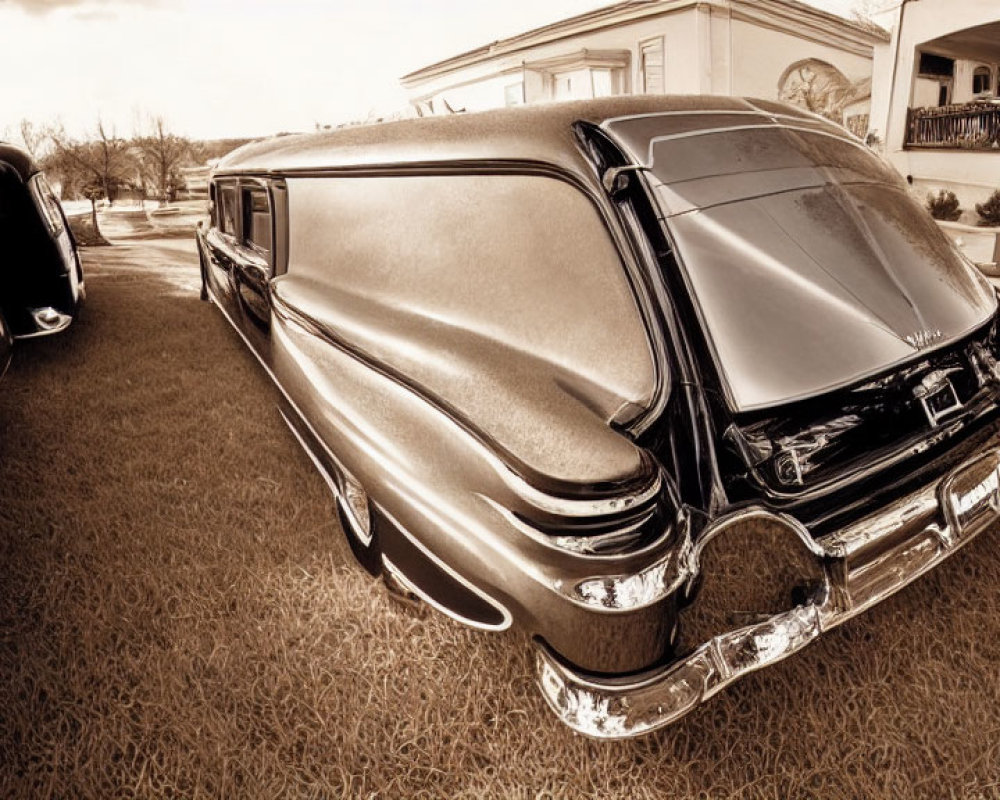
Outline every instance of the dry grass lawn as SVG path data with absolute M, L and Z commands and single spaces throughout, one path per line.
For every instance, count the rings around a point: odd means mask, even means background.
M 0 396 L 0 798 L 234 797 L 760 798 L 1000 798 L 1000 566 L 995 535 L 985 535 L 940 570 L 787 662 L 743 681 L 668 730 L 638 741 L 606 744 L 578 738 L 555 722 L 534 687 L 529 643 L 523 635 L 473 633 L 435 613 L 420 613 L 396 603 L 353 562 L 339 531 L 326 487 L 279 418 L 274 388 L 215 309 L 198 301 L 193 252 L 181 243 L 146 242 L 87 251 L 89 302 L 79 323 L 59 338 L 20 343 Z

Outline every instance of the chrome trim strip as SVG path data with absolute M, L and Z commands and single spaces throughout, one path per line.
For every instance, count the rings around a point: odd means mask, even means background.
M 564 535 L 545 533 L 521 519 L 509 509 L 488 496 L 478 495 L 487 503 L 513 528 L 532 540 L 556 552 L 597 563 L 613 564 L 624 560 L 646 555 L 662 547 L 673 534 L 673 525 L 666 524 L 662 533 L 646 544 L 639 548 L 618 553 L 609 553 L 591 552 L 584 549 L 574 549 L 558 543 L 561 538 L 585 540 L 596 538 L 592 535 L 578 535 L 568 532 Z M 639 520 L 624 526 L 622 530 L 639 527 L 647 523 L 655 510 L 651 507 L 649 512 Z
M 437 609 L 460 622 L 482 630 L 503 631 L 512 625 L 512 614 L 504 605 L 475 585 L 438 557 L 416 538 L 387 511 L 380 509 L 380 513 L 415 547 L 429 560 L 469 591 L 497 610 L 504 619 L 499 625 L 490 625 L 468 619 L 428 597 L 425 592 L 408 579 L 401 581 L 416 594 Z M 399 568 L 392 564 L 397 578 L 404 575 Z M 383 563 L 391 564 L 388 558 L 382 555 Z
M 351 522 L 351 532 L 364 547 L 370 547 L 373 535 L 369 532 L 366 536 L 356 523 L 348 504 L 343 500 L 342 491 L 326 468 L 305 441 L 300 433 L 282 409 L 278 408 L 279 412 L 289 429 L 324 480 L 327 484 L 337 503 Z M 346 472 L 339 461 L 333 460 L 339 470 Z
M 750 116 L 792 120 L 802 122 L 804 117 L 799 116 L 767 111 L 751 104 L 753 110 L 743 109 L 685 110 L 650 112 L 607 118 L 601 123 L 601 127 L 618 122 L 644 118 L 684 116 Z M 835 124 L 818 115 L 812 114 L 814 120 L 831 125 Z M 804 121 L 810 121 L 810 117 L 806 117 Z
M 211 301 L 222 313 L 224 317 L 240 337 L 265 371 L 288 404 L 308 430 L 330 460 L 346 475 L 351 474 L 332 451 L 327 446 L 318 433 L 280 383 L 272 370 L 259 354 L 225 308 L 219 301 L 210 284 L 205 283 Z M 294 434 L 329 484 L 330 482 L 325 470 L 317 461 L 314 455 L 300 438 L 298 432 L 292 428 Z M 345 511 L 349 519 L 353 520 L 353 514 L 346 508 L 347 504 L 342 501 L 339 488 L 331 486 L 338 502 Z M 370 546 L 371 534 L 367 539 L 355 528 L 352 532 L 365 547 Z M 288 425 L 289 421 L 280 408 L 278 410 Z
M 408 578 L 387 556 L 382 555 L 383 566 L 391 575 L 406 591 L 410 592 L 436 610 L 462 624 L 477 629 L 487 631 L 504 631 L 510 624 L 509 615 L 505 615 L 505 621 L 499 626 L 492 626 L 464 617 L 453 610 L 439 603 Z
M 217 297 L 209 282 L 205 284 L 212 303 L 217 307 L 231 326 L 244 342 L 250 352 L 263 368 L 276 387 L 297 415 L 334 463 L 340 463 L 323 441 L 311 424 L 306 418 L 292 398 L 287 393 L 268 364 L 264 361 L 243 332 Z
M 430 606 L 455 621 L 481 631 L 503 631 L 510 627 L 510 616 L 505 614 L 504 621 L 499 625 L 488 625 L 463 616 L 454 610 L 442 605 L 407 577 L 405 573 L 386 556 L 382 555 L 382 565 L 405 590 L 414 594 Z

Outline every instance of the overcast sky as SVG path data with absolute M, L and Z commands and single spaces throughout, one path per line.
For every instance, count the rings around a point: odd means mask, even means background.
M 69 132 L 79 136 L 93 128 L 99 115 L 127 137 L 150 115 L 162 115 L 172 130 L 196 138 L 262 135 L 360 119 L 406 105 L 397 79 L 409 71 L 483 44 L 608 4 L 607 0 L 355 0 L 0 0 L 0 135 L 14 136 L 23 117 L 39 124 L 61 121 Z M 846 15 L 856 0 L 809 0 L 813 5 Z

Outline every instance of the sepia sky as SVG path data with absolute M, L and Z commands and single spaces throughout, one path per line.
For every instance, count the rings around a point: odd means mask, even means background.
M 61 122 L 72 135 L 86 135 L 100 116 L 124 136 L 132 135 L 152 115 L 162 115 L 173 131 L 197 138 L 264 135 L 281 131 L 312 130 L 316 124 L 333 124 L 387 113 L 406 105 L 397 78 L 411 70 L 483 44 L 608 4 L 607 0 L 365 0 L 13 0 L 0 0 L 0 137 L 16 137 L 21 118 L 39 125 Z M 846 15 L 856 0 L 809 0 L 815 6 Z

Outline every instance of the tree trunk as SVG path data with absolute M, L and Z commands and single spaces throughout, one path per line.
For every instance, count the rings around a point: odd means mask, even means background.
M 91 195 L 92 213 L 92 223 L 94 231 L 95 239 L 100 239 L 101 235 L 99 229 L 97 218 L 96 205 L 96 201 L 93 195 Z

